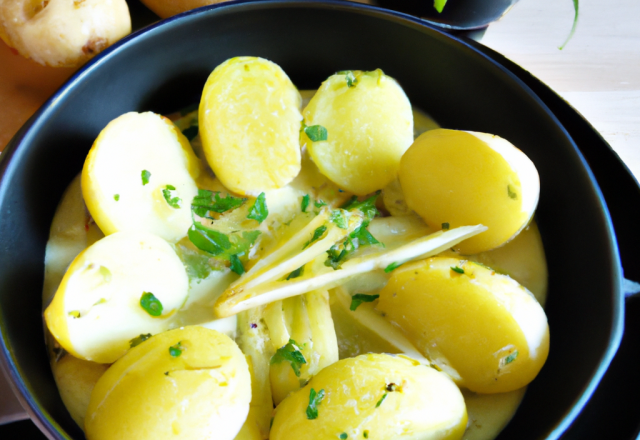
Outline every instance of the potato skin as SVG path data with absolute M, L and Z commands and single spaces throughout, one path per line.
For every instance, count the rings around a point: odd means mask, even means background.
M 85 432 L 89 440 L 136 439 L 233 440 L 239 432 L 247 417 L 251 395 L 251 379 L 246 359 L 236 344 L 227 336 L 216 331 L 197 326 L 190 326 L 159 334 L 135 347 L 110 367 L 97 383 L 92 394 L 85 421 Z M 169 351 L 180 343 L 181 353 L 176 356 Z
M 131 21 L 126 0 L 50 0 L 46 2 L 35 0 L 0 0 L 0 38 L 24 56 L 44 65 L 55 67 L 75 67 L 83 64 L 92 57 L 131 32 Z
M 376 440 L 422 439 L 426 440 L 461 439 L 466 427 L 467 416 L 463 398 L 457 387 L 445 374 L 405 357 L 382 354 L 368 354 L 341 360 L 320 371 L 305 387 L 286 398 L 277 408 L 270 436 L 271 440 L 305 439 L 310 440 L 338 439 L 343 432 L 351 439 L 367 438 Z M 317 405 L 318 417 L 310 420 L 307 415 L 311 387 L 317 392 L 324 390 L 324 399 Z
M 384 187 L 396 178 L 401 157 L 413 141 L 413 116 L 410 102 L 398 83 L 379 69 L 371 72 L 353 71 L 336 73 L 327 79 L 320 87 L 303 112 L 305 123 L 308 127 L 320 125 L 326 128 L 328 133 L 327 140 L 313 142 L 303 131 L 301 143 L 306 145 L 315 163 L 323 174 L 341 188 L 358 195 L 366 195 Z

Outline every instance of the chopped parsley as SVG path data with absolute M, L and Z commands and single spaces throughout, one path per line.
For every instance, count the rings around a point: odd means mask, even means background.
M 344 432 L 340 434 L 339 437 L 342 440 L 346 440 L 348 438 L 348 434 Z
M 328 132 L 326 128 L 320 125 L 314 125 L 312 126 L 304 127 L 303 130 L 312 142 L 326 141 L 328 138 Z
M 286 280 L 288 280 L 302 276 L 304 272 L 304 266 L 302 266 L 297 269 L 293 271 L 287 276 Z
M 464 269 L 457 266 L 450 266 L 451 270 L 459 274 L 463 274 L 465 273 Z
M 68 315 L 76 319 L 81 317 L 81 313 L 78 311 L 70 311 L 69 313 L 68 311 Z
M 182 131 L 183 135 L 191 142 L 197 135 L 199 130 L 199 128 L 197 125 L 193 125 L 183 130 Z
M 257 198 L 253 205 L 249 211 L 247 218 L 255 220 L 261 223 L 266 219 L 269 213 L 266 202 L 266 197 L 263 191 Z
M 319 201 L 314 201 L 314 205 L 316 208 L 320 208 L 327 205 L 327 203 L 321 200 L 317 200 Z
M 312 420 L 317 419 L 318 415 L 318 406 L 321 402 L 325 395 L 324 389 L 322 389 L 316 393 L 315 389 L 311 387 L 310 391 L 309 402 L 308 408 L 307 406 L 306 413 L 307 419 Z
M 365 226 L 361 225 L 353 231 L 349 236 L 353 239 L 358 239 L 358 245 L 360 246 L 377 244 L 381 244 L 368 230 Z
M 235 232 L 228 235 L 206 227 L 197 222 L 195 222 L 188 231 L 188 238 L 197 248 L 210 254 L 223 258 L 230 259 L 230 255 L 245 255 L 261 233 L 262 232 L 256 230 L 250 231 Z
M 327 228 L 327 226 L 326 225 L 322 225 L 315 230 L 311 239 L 311 240 L 307 241 L 303 247 L 303 249 L 304 249 L 322 237 L 322 235 L 326 232 Z
M 447 2 L 447 0 L 434 0 L 434 7 L 437 11 L 438 13 L 442 13 L 443 10 Z
M 507 185 L 507 193 L 509 197 L 510 198 L 515 200 L 516 198 L 517 200 L 517 194 L 515 190 L 511 185 Z
M 367 302 L 372 302 L 380 297 L 376 294 L 371 295 L 367 294 L 356 294 L 352 296 L 352 299 L 350 309 L 351 311 L 355 311 L 362 303 Z
M 178 357 L 182 354 L 183 348 L 180 341 L 178 343 L 174 345 L 169 347 L 169 354 L 174 358 Z
M 172 208 L 177 209 L 181 207 L 182 200 L 178 197 L 173 195 L 176 188 L 172 185 L 166 185 L 162 192 L 165 200 Z
M 130 340 L 129 342 L 130 348 L 131 348 L 135 347 L 139 345 L 143 342 L 151 338 L 152 334 L 148 333 L 149 334 L 141 334 L 137 337 Z
M 343 229 L 347 229 L 347 220 L 343 210 L 332 210 L 330 216 L 330 221 L 340 228 Z
M 120 195 L 118 194 L 116 194 L 112 197 L 114 197 L 114 199 L 116 202 L 119 201 L 120 197 Z
M 276 364 L 285 361 L 289 362 L 296 376 L 300 378 L 300 369 L 302 365 L 307 363 L 307 362 L 298 345 L 293 339 L 289 339 L 289 343 L 278 349 L 271 359 L 270 364 Z
M 350 71 L 346 71 L 338 72 L 345 75 L 345 77 L 347 84 L 348 88 L 350 88 L 355 87 L 358 82 L 358 81 L 353 72 L 353 71 L 348 70 Z
M 385 392 L 380 399 L 376 404 L 376 408 L 380 407 L 380 406 L 384 401 L 386 398 L 388 394 L 388 393 Z
M 237 255 L 233 254 L 234 255 L 230 255 L 229 260 L 231 264 L 230 269 L 237 274 L 240 275 L 244 274 L 245 272 L 244 266 Z
M 194 213 L 201 217 L 212 219 L 214 218 L 209 215 L 209 212 L 223 213 L 237 208 L 244 204 L 247 199 L 245 198 L 234 197 L 228 194 L 225 198 L 220 197 L 220 192 L 215 192 L 207 190 L 198 189 L 198 195 L 194 197 L 191 207 Z
M 515 351 L 502 359 L 501 362 L 502 365 L 507 365 L 511 363 L 517 358 L 519 353 L 518 352 L 516 349 Z
M 141 175 L 142 184 L 143 186 L 148 184 L 151 176 L 151 173 L 147 170 L 142 170 Z
M 366 439 L 370 438 L 369 437 L 369 432 L 368 430 L 364 430 L 363 433 L 363 437 Z
M 310 202 L 310 197 L 307 193 L 307 195 L 303 196 L 301 203 L 301 210 L 302 212 L 306 212 L 307 209 Z
M 375 205 L 377 199 L 381 192 L 377 191 L 374 195 L 362 201 L 358 201 L 357 196 L 353 196 L 340 208 L 347 210 L 352 210 L 356 209 L 362 212 L 363 216 L 364 214 L 363 226 L 368 226 L 371 220 L 377 215 L 378 215 L 378 211 Z
M 163 311 L 163 306 L 161 302 L 157 299 L 153 293 L 149 292 L 143 292 L 139 302 L 141 307 L 150 315 L 154 317 L 162 316 L 161 315 Z
M 385 274 L 386 273 L 388 273 L 394 270 L 403 264 L 405 264 L 401 262 L 394 262 L 390 264 L 384 269 Z
M 442 229 L 445 230 L 449 230 L 450 228 L 450 224 L 447 222 L 443 223 L 442 224 Z
M 335 270 L 339 269 L 346 258 L 346 257 L 356 249 L 354 244 L 352 240 L 348 237 L 341 245 L 334 245 L 327 251 L 328 257 L 324 264 L 326 267 L 331 267 Z

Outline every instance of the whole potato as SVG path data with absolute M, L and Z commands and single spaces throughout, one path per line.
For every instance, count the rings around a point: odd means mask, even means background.
M 226 0 L 141 0 L 143 4 L 153 11 L 155 13 L 162 18 L 167 18 L 180 13 L 193 9 L 209 5 L 225 2 Z
M 238 347 L 229 337 L 218 332 L 197 326 L 191 326 L 159 334 L 135 347 L 110 367 L 97 383 L 92 394 L 85 420 L 85 429 L 88 440 L 135 439 L 232 440 L 241 429 L 247 417 L 251 395 L 251 380 L 247 361 Z
M 270 437 L 273 440 L 303 439 L 310 440 L 341 439 L 432 439 L 461 439 L 466 427 L 467 417 L 463 396 L 453 382 L 443 373 L 405 357 L 382 354 L 367 354 L 353 358 L 343 359 L 323 369 L 303 388 L 287 397 L 277 408 Z
M 301 142 L 306 145 L 313 160 L 324 175 L 341 188 L 357 195 L 364 195 L 383 188 L 396 179 L 402 155 L 413 142 L 413 117 L 411 105 L 405 93 L 395 80 L 378 69 L 372 72 L 354 71 L 339 72 L 329 77 L 320 87 L 303 112 L 305 125 Z
M 56 67 L 70 67 L 79 66 L 107 47 L 131 32 L 131 21 L 126 0 L 0 0 L 0 37 L 10 46 L 16 49 L 20 54 L 41 64 Z

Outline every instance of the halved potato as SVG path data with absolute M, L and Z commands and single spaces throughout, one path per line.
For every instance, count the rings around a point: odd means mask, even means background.
M 353 71 L 339 72 L 329 77 L 320 87 L 303 112 L 306 127 L 302 134 L 302 143 L 306 145 L 314 161 L 322 173 L 341 188 L 358 195 L 366 195 L 384 187 L 396 178 L 401 157 L 413 141 L 413 116 L 410 102 L 398 83 L 379 69 L 371 72 Z
M 301 163 L 299 140 L 300 122 L 302 118 L 300 111 L 301 101 L 300 94 L 284 71 L 273 62 L 257 57 L 237 57 L 228 60 L 216 67 L 209 77 L 204 87 L 199 110 L 199 124 L 200 134 L 207 161 L 225 187 L 238 194 L 258 196 L 261 192 L 282 187 L 292 181 L 300 171 Z
M 486 251 L 501 246 L 517 235 L 529 222 L 537 206 L 540 188 L 538 173 L 534 165 L 528 157 L 506 140 L 490 134 L 440 129 L 434 129 L 420 135 L 403 156 L 400 165 L 399 178 L 408 206 L 419 214 L 432 229 L 437 230 L 479 223 L 488 226 L 489 230 L 459 244 L 455 247 L 463 254 L 473 254 Z
M 172 439 L 197 440 L 208 439 L 233 440 L 247 418 L 251 396 L 251 380 L 246 358 L 232 339 L 218 332 L 197 326 L 190 326 L 156 335 L 132 349 L 107 370 L 97 383 L 92 394 L 85 421 L 85 428 L 88 440 L 143 439 Z
M 70 265 L 50 305 L 45 311 L 45 317 L 48 328 L 63 348 L 76 357 L 100 363 L 112 363 L 129 349 L 131 340 L 142 334 L 156 334 L 167 329 L 170 322 L 169 317 L 184 304 L 188 293 L 189 281 L 183 264 L 171 246 L 167 242 L 152 234 L 136 232 L 121 232 L 105 237 L 79 254 Z
M 131 112 L 114 119 L 101 132 L 86 158 L 82 173 L 82 189 L 85 202 L 94 220 L 106 235 L 119 231 L 145 231 L 158 235 L 168 241 L 175 242 L 185 236 L 192 223 L 190 205 L 197 192 L 196 181 L 200 172 L 200 164 L 185 136 L 166 118 L 150 112 L 142 113 Z
M 546 360 L 549 348 L 549 331 L 546 316 L 542 308 L 530 292 L 507 276 L 501 275 L 479 264 L 453 258 L 436 257 L 399 267 L 393 271 L 390 281 L 380 292 L 378 309 L 384 313 L 386 319 L 399 326 L 422 353 L 441 369 L 451 375 L 458 384 L 478 393 L 502 393 L 522 388 L 534 379 Z

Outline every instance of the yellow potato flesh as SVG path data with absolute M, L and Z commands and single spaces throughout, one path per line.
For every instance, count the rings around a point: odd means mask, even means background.
M 82 173 L 82 189 L 85 202 L 94 220 L 106 235 L 119 231 L 139 230 L 154 233 L 168 241 L 175 242 L 184 237 L 192 223 L 190 205 L 197 192 L 195 180 L 200 172 L 200 164 L 185 136 L 167 118 L 148 112 L 144 113 L 127 113 L 110 122 L 101 132 L 86 158 Z M 176 189 L 169 193 L 170 198 L 178 197 L 178 207 L 171 206 L 163 193 L 169 185 Z M 145 171 L 150 172 L 146 184 L 141 174 Z
M 199 110 L 199 129 L 207 161 L 224 186 L 236 193 L 256 196 L 263 191 L 282 187 L 292 181 L 300 171 L 301 161 L 299 141 L 300 122 L 302 118 L 300 111 L 301 99 L 300 94 L 282 69 L 270 61 L 254 57 L 238 57 L 229 60 L 216 67 L 209 77 L 204 87 Z
M 85 431 L 89 440 L 133 439 L 171 439 L 200 440 L 204 439 L 231 440 L 238 434 L 247 417 L 251 395 L 251 382 L 248 366 L 244 356 L 236 344 L 228 337 L 215 331 L 196 326 L 192 326 L 159 334 L 135 347 L 110 367 L 97 383 L 92 394 L 85 422 Z M 171 354 L 170 349 L 179 345 L 181 352 L 176 356 Z
M 479 394 L 464 390 L 463 394 L 468 413 L 469 422 L 462 440 L 494 440 L 509 422 L 518 408 L 525 394 L 526 388 L 522 388 L 511 392 L 494 394 Z
M 169 318 L 186 300 L 189 284 L 184 265 L 170 245 L 159 237 L 149 234 L 134 232 L 121 232 L 104 238 L 82 252 L 74 259 L 62 280 L 53 300 L 45 311 L 45 320 L 50 331 L 63 348 L 76 357 L 101 363 L 112 363 L 128 350 L 130 340 L 142 334 L 150 333 L 154 334 L 166 330 L 170 323 Z M 153 294 L 164 308 L 160 316 L 151 316 L 140 304 L 141 297 L 147 292 Z
M 303 112 L 305 123 L 308 127 L 320 125 L 327 129 L 328 135 L 327 140 L 314 142 L 303 132 L 302 143 L 306 145 L 314 161 L 322 173 L 341 188 L 358 195 L 368 194 L 384 187 L 396 178 L 401 157 L 413 140 L 413 117 L 410 103 L 403 90 L 394 79 L 377 70 L 372 72 L 352 71 L 356 81 L 349 88 L 345 74 L 336 74 L 328 78 L 320 87 Z
M 534 297 L 515 281 L 474 263 L 451 258 L 436 257 L 395 269 L 387 286 L 381 290 L 378 308 L 388 320 L 400 327 L 421 352 L 439 367 L 453 375 L 460 385 L 478 393 L 501 393 L 519 389 L 533 380 L 542 367 L 547 357 L 549 346 L 549 336 L 546 315 Z M 452 267 L 464 270 L 463 274 L 454 271 Z
M 466 427 L 467 417 L 463 398 L 455 384 L 444 374 L 407 358 L 381 354 L 367 354 L 355 358 L 343 359 L 320 371 L 305 387 L 286 398 L 277 408 L 270 436 L 271 440 L 281 440 L 297 438 L 313 440 L 339 438 L 343 432 L 351 439 L 367 438 L 372 439 L 460 439 Z M 307 412 L 312 387 L 317 393 L 324 389 L 324 397 L 317 406 L 318 415 L 317 419 L 308 419 Z
M 491 147 L 484 135 L 479 137 L 471 133 L 452 130 L 437 129 L 428 131 L 419 136 L 403 157 L 400 165 L 399 178 L 408 206 L 419 214 L 432 229 L 439 230 L 446 224 L 451 228 L 472 224 L 482 224 L 489 227 L 488 231 L 461 242 L 456 248 L 463 254 L 474 254 L 495 248 L 505 243 L 517 234 L 529 221 L 537 204 L 537 174 L 533 165 L 519 150 L 512 148 L 518 160 L 527 164 L 526 181 L 521 181 L 519 173 L 505 158 L 502 153 Z M 535 195 L 528 196 L 532 185 Z M 500 139 L 501 145 L 506 141 Z

